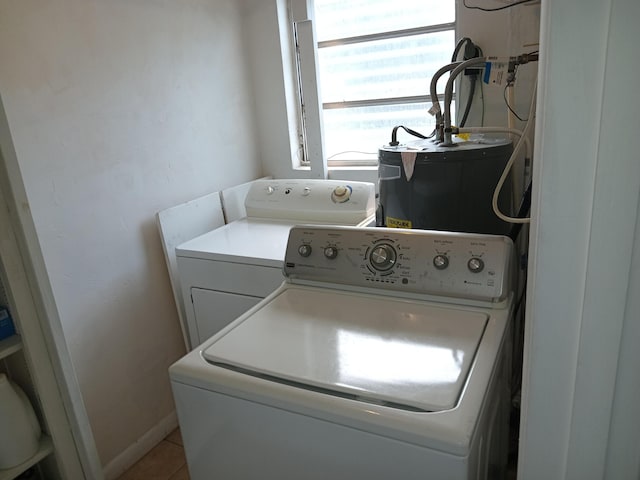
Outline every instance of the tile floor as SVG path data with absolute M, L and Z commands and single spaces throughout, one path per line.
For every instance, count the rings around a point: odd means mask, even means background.
M 176 429 L 157 445 L 148 453 L 121 476 L 117 480 L 189 480 L 189 476 L 181 437 L 179 429 Z

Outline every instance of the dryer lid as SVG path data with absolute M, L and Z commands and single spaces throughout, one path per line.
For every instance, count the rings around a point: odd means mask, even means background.
M 368 402 L 424 411 L 439 411 L 453 408 L 459 399 L 488 319 L 485 313 L 406 300 L 343 292 L 330 289 L 290 286 L 235 325 L 206 349 L 202 355 L 211 363 L 270 380 Z

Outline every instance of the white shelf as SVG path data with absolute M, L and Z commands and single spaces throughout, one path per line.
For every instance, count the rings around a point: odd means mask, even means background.
M 50 437 L 43 435 L 40 440 L 39 448 L 36 454 L 28 460 L 14 467 L 7 469 L 0 469 L 0 480 L 12 480 L 14 479 L 27 470 L 52 453 L 53 453 L 53 445 Z
M 0 341 L 0 359 L 4 358 L 22 349 L 22 341 L 20 336 L 16 334 L 9 337 Z
M 39 444 L 38 450 L 35 455 L 26 461 L 14 467 L 7 469 L 0 469 L 0 480 L 13 480 L 27 470 L 35 465 L 53 452 L 53 446 L 50 436 L 42 435 Z M 10 355 L 19 351 L 23 348 L 22 340 L 20 336 L 16 334 L 0 341 L 0 360 Z

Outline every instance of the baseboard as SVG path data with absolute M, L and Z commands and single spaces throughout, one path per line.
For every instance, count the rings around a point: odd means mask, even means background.
M 131 467 L 178 426 L 178 422 L 176 412 L 174 411 L 167 416 L 130 446 L 106 465 L 104 468 L 104 476 L 105 480 L 114 480 L 120 477 L 125 471 Z

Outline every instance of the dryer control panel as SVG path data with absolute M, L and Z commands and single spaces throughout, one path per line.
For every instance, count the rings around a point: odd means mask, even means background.
M 258 180 L 253 182 L 245 200 L 247 216 L 257 218 L 266 218 L 292 220 L 308 223 L 328 223 L 340 225 L 367 225 L 375 222 L 375 187 L 373 183 L 364 182 L 311 179 L 279 179 L 277 180 Z
M 510 282 L 513 251 L 513 242 L 504 236 L 435 231 L 380 228 L 304 226 L 296 226 L 290 232 L 285 258 L 284 273 L 292 283 L 325 283 L 359 288 L 363 287 L 384 290 L 391 294 L 412 296 L 419 295 L 439 296 L 495 302 L 503 301 L 511 290 Z

